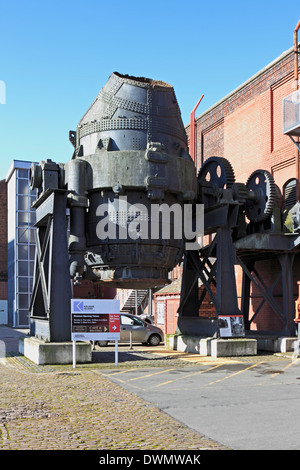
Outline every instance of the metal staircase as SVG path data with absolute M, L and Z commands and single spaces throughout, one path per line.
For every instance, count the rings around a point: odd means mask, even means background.
M 121 312 L 123 312 L 139 314 L 143 313 L 144 310 L 148 303 L 148 289 L 142 289 L 138 290 L 132 289 L 127 289 L 124 293 L 124 289 L 122 294 L 118 296 L 120 300 L 120 308 Z

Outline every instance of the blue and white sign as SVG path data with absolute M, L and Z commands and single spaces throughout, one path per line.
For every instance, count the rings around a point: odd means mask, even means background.
M 71 299 L 71 313 L 108 313 L 120 313 L 120 301 L 116 299 Z
M 72 313 L 82 313 L 84 311 L 83 306 L 83 301 L 81 300 L 73 300 L 73 306 Z

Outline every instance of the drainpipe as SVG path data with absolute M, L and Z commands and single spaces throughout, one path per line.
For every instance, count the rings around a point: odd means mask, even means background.
M 298 31 L 300 27 L 300 20 L 299 20 L 296 27 L 294 31 L 294 77 L 295 89 L 298 90 L 299 88 L 299 82 L 298 61 L 298 53 L 299 55 L 298 46 Z M 300 354 L 300 331 L 299 306 L 299 302 L 296 301 L 295 316 L 295 321 L 297 325 L 297 340 L 294 344 L 294 352 L 293 357 L 298 358 Z M 297 147 L 296 161 L 296 165 L 297 191 L 297 201 L 299 201 L 299 171 L 299 151 Z M 297 283 L 300 289 L 300 282 Z M 298 141 L 298 148 L 299 146 L 299 139 Z M 299 301 L 299 296 L 298 299 Z
M 298 31 L 300 27 L 300 19 L 294 31 L 294 73 L 295 85 L 296 91 L 299 87 L 299 81 L 298 62 L 298 53 L 299 55 L 298 46 Z
M 299 90 L 299 80 L 298 61 L 298 53 L 299 55 L 298 46 L 298 31 L 300 27 L 300 20 L 299 20 L 296 27 L 294 31 L 294 82 L 295 90 Z M 299 201 L 300 196 L 299 171 L 299 151 L 297 147 L 296 162 L 296 168 L 297 190 L 297 200 Z M 298 143 L 299 145 L 299 140 Z
M 200 99 L 198 101 L 196 105 L 193 109 L 190 115 L 190 153 L 193 161 L 195 164 L 195 158 L 196 154 L 195 147 L 195 112 L 197 108 L 202 100 L 204 96 L 203 94 Z

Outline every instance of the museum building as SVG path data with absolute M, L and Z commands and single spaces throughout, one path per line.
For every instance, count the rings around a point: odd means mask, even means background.
M 285 52 L 214 105 L 200 114 L 195 120 L 195 130 L 191 134 L 191 123 L 186 128 L 191 156 L 194 148 L 194 160 L 198 173 L 204 162 L 211 157 L 224 157 L 230 162 L 235 174 L 235 181 L 244 184 L 255 170 L 262 169 L 271 173 L 280 192 L 286 209 L 291 208 L 299 198 L 299 152 L 296 143 L 299 148 L 299 138 L 294 141 L 283 133 L 283 100 L 295 91 L 295 73 L 294 48 Z M 253 276 L 257 275 L 257 284 L 261 282 L 271 293 L 270 302 L 266 302 L 256 285 L 251 285 L 249 312 L 249 329 L 263 331 L 280 332 L 283 326 L 281 317 L 275 313 L 276 307 L 280 310 L 284 310 L 285 295 L 283 285 L 286 281 L 289 266 L 282 266 L 277 256 L 255 263 Z M 176 328 L 180 298 L 177 281 L 177 290 L 172 284 L 155 293 L 155 310 L 157 319 L 164 325 L 165 331 L 171 334 L 175 332 Z M 300 278 L 300 268 L 299 257 L 296 256 L 293 263 L 293 288 L 294 300 L 290 310 L 294 308 L 294 302 L 298 296 L 297 282 Z M 212 317 L 216 313 L 206 293 L 206 302 L 199 311 L 199 317 Z M 237 264 L 235 270 L 239 303 L 241 310 L 242 286 L 243 272 Z M 205 90 L 199 88 L 199 95 L 203 93 L 204 97 L 198 109 L 201 110 L 205 104 Z M 203 288 L 199 285 L 199 298 Z

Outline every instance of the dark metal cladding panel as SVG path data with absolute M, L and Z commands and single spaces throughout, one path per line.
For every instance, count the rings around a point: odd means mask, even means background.
M 112 150 L 139 150 L 146 149 L 149 142 L 161 142 L 170 154 L 181 155 L 183 148 L 187 153 L 187 139 L 176 97 L 173 88 L 165 83 L 148 79 L 136 78 L 113 73 L 106 84 L 79 123 L 77 129 L 77 149 L 82 145 L 84 155 L 95 153 L 95 146 L 99 144 Z

